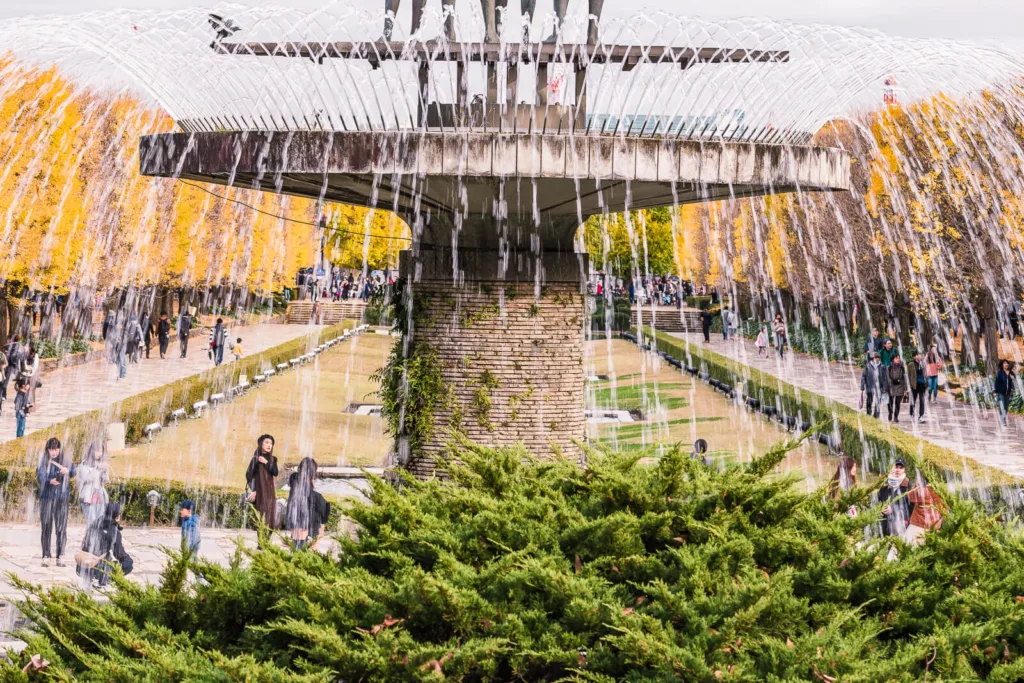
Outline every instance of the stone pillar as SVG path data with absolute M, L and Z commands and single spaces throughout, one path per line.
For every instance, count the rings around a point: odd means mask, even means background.
M 399 461 L 419 476 L 429 476 L 434 470 L 436 457 L 445 451 L 453 430 L 484 446 L 510 446 L 521 442 L 534 456 L 580 455 L 574 443 L 585 435 L 583 357 L 585 301 L 581 293 L 582 274 L 586 272 L 586 256 L 572 253 L 546 253 L 540 258 L 526 254 L 513 255 L 503 267 L 499 250 L 459 250 L 457 266 L 449 248 L 402 252 L 401 274 L 406 286 L 407 325 L 406 354 L 418 357 L 419 367 L 432 366 L 436 380 L 424 384 L 436 387 L 438 375 L 442 389 L 430 400 L 432 424 L 426 437 L 407 434 L 398 437 Z

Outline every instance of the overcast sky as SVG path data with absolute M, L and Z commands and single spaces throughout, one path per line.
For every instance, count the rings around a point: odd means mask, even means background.
M 896 36 L 934 37 L 1007 43 L 1019 48 L 1024 47 L 1024 0 L 715 0 L 711 2 L 693 2 L 684 0 L 606 0 L 606 15 L 632 13 L 642 8 L 670 10 L 674 13 L 701 16 L 711 19 L 763 16 L 805 23 L 822 23 L 873 28 Z M 122 7 L 142 9 L 173 9 L 191 6 L 210 6 L 221 3 L 198 0 L 0 0 L 0 19 L 31 14 L 74 13 L 96 9 L 116 9 Z M 324 4 L 322 0 L 279 0 L 275 4 L 297 7 L 316 7 Z M 382 6 L 384 0 L 349 0 L 350 5 L 366 8 Z M 539 0 L 540 8 L 550 10 L 550 0 Z M 403 0 L 403 14 L 407 13 L 410 0 Z M 268 4 L 250 0 L 241 4 Z M 474 0 L 459 0 L 463 4 Z

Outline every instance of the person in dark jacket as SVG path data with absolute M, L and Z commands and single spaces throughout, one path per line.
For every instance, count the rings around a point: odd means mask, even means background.
M 14 335 L 4 349 L 4 354 L 7 360 L 7 367 L 4 374 L 2 385 L 0 385 L 0 395 L 5 401 L 8 397 L 8 390 L 9 384 L 12 378 L 16 378 L 20 371 L 22 356 L 20 338 L 18 335 Z
M 109 503 L 105 509 L 104 516 L 88 526 L 82 546 L 83 551 L 100 559 L 94 567 L 87 567 L 79 564 L 77 570 L 79 575 L 98 586 L 105 586 L 108 582 L 115 563 L 119 565 L 125 575 L 132 573 L 133 561 L 123 547 L 122 529 L 120 525 L 121 507 L 120 503 Z
M 62 559 L 65 553 L 67 524 L 70 493 L 70 479 L 76 475 L 76 469 L 69 456 L 64 453 L 61 443 L 56 437 L 51 437 L 47 442 L 37 468 L 37 479 L 39 487 L 39 497 L 41 526 L 42 566 L 47 567 L 51 559 L 51 536 L 56 536 L 56 565 L 60 567 L 64 566 Z
M 874 353 L 870 362 L 866 365 L 862 374 L 861 385 L 861 390 L 864 395 L 866 414 L 879 418 L 880 408 L 884 396 L 889 392 L 889 382 L 888 373 L 880 361 L 879 354 Z
M 700 314 L 703 335 L 704 337 L 704 343 L 710 343 L 710 332 L 712 324 L 712 316 L 710 312 L 707 308 L 704 308 Z
M 1003 426 L 1007 426 L 1007 418 L 1010 401 L 1015 390 L 1016 377 L 1009 361 L 1005 359 L 1001 361 L 994 383 L 994 393 L 997 400 L 1000 421 Z
M 889 385 L 888 415 L 890 422 L 898 423 L 901 406 L 904 398 L 907 392 L 907 377 L 906 370 L 899 355 L 894 355 L 888 369 Z
M 218 318 L 214 327 L 211 333 L 212 341 L 212 347 L 215 365 L 218 366 L 223 362 L 224 348 L 226 344 L 226 329 L 221 318 Z
M 918 409 L 918 423 L 925 423 L 924 411 L 925 396 L 928 391 L 926 369 L 921 352 L 916 352 L 911 363 L 907 363 L 908 387 L 911 393 L 910 408 L 910 415 L 912 420 L 915 414 L 915 405 Z
M 287 509 L 287 527 L 297 550 L 313 542 L 322 530 L 329 516 L 330 507 L 323 497 L 314 487 L 317 474 L 317 463 L 311 458 L 307 457 L 302 459 L 296 472 L 291 474 L 289 480 L 289 495 Z
M 153 327 L 152 321 L 149 312 L 144 312 L 141 317 L 140 324 L 143 335 L 143 342 L 145 355 L 145 359 L 149 359 L 151 346 Z
M 272 435 L 264 434 L 258 439 L 256 448 L 250 460 L 246 473 L 246 482 L 248 490 L 248 500 L 262 517 L 265 524 L 272 529 L 279 529 L 279 522 L 277 518 L 276 495 L 276 485 L 275 480 L 279 473 L 277 458 L 273 454 L 275 441 Z
M 171 325 L 166 313 L 162 312 L 156 325 L 156 331 L 158 340 L 160 356 L 161 359 L 165 358 L 169 343 Z
M 900 458 L 895 461 L 892 471 L 888 474 L 886 483 L 878 490 L 878 502 L 884 505 L 882 512 L 882 534 L 888 536 L 903 536 L 909 524 L 915 506 L 906 495 L 912 487 L 910 481 L 906 476 L 904 459 Z
M 178 335 L 180 350 L 180 358 L 186 358 L 190 331 L 193 323 L 192 316 L 186 311 L 180 315 L 178 322 Z

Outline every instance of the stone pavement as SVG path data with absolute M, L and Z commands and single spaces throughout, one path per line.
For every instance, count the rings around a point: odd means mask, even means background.
M 41 377 L 43 386 L 36 391 L 36 407 L 27 419 L 27 433 L 43 429 L 76 415 L 108 406 L 129 397 L 212 368 L 214 364 L 207 357 L 208 330 L 201 330 L 192 334 L 186 359 L 181 359 L 177 342 L 171 342 L 166 359 L 160 359 L 157 345 L 152 346 L 150 359 L 142 358 L 138 364 L 129 363 L 126 379 L 118 379 L 118 367 L 103 359 L 82 365 L 56 370 Z M 229 338 L 242 338 L 246 357 L 316 331 L 318 327 L 310 325 L 258 324 L 229 329 Z M 5 401 L 0 416 L 0 442 L 15 439 L 16 429 L 13 408 L 14 387 L 12 382 L 8 390 L 9 401 Z M 225 363 L 230 363 L 231 356 L 226 352 Z
M 1024 418 L 1010 414 L 1009 427 L 1000 426 L 996 410 L 982 409 L 955 400 L 951 395 L 940 391 L 937 402 L 925 404 L 926 423 L 921 424 L 909 417 L 909 404 L 903 404 L 899 423 L 892 426 L 1012 475 L 1024 477 Z M 859 407 L 861 369 L 845 363 L 829 362 L 809 355 L 788 350 L 784 361 L 769 347 L 769 358 L 758 358 L 754 342 L 746 339 L 723 341 L 721 334 L 713 334 L 710 346 L 713 351 L 777 377 L 799 388 L 818 394 L 854 409 Z M 693 333 L 670 334 L 698 345 L 702 344 L 702 335 Z M 880 415 L 884 420 L 887 410 L 883 406 Z
M 65 567 L 57 567 L 51 562 L 48 568 L 41 567 L 40 527 L 36 525 L 6 523 L 0 529 L 0 655 L 7 649 L 19 651 L 25 644 L 9 635 L 8 631 L 22 626 L 23 618 L 14 603 L 24 596 L 11 583 L 9 574 L 47 588 L 59 585 L 71 588 L 81 587 L 79 577 L 75 574 L 74 554 L 83 544 L 85 525 L 69 526 L 67 541 L 68 560 Z M 145 584 L 158 583 L 166 560 L 162 547 L 178 548 L 180 543 L 180 529 L 175 527 L 157 527 L 153 528 L 125 528 L 123 532 L 123 545 L 135 564 L 129 579 Z M 248 547 L 255 547 L 255 532 L 250 530 L 224 529 L 203 527 L 199 556 L 226 566 L 234 553 L 237 540 L 241 538 Z M 103 599 L 102 594 L 97 592 L 96 597 Z

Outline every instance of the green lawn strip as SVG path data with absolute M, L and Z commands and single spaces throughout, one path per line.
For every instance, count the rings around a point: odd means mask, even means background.
M 668 394 L 685 390 L 688 386 L 678 382 L 659 383 L 655 382 L 648 383 L 613 387 L 609 386 L 597 389 L 594 393 L 594 400 L 597 407 L 613 408 L 620 410 L 633 410 L 638 409 L 649 410 L 656 407 L 666 410 L 688 407 L 690 399 L 686 396 L 677 396 Z
M 861 459 L 864 454 L 874 470 L 883 470 L 898 456 L 914 462 L 923 462 L 942 471 L 940 475 L 951 475 L 962 481 L 965 471 L 985 484 L 967 482 L 968 487 L 1016 485 L 1021 480 L 1004 472 L 890 426 L 883 422 L 813 392 L 796 387 L 774 376 L 716 353 L 697 344 L 691 344 L 682 339 L 656 332 L 646 325 L 642 330 L 643 340 L 690 366 L 698 366 L 712 377 L 740 389 L 745 384 L 745 395 L 755 397 L 764 405 L 775 405 L 781 414 L 794 415 L 812 424 L 830 420 L 834 423 L 846 454 Z
M 256 354 L 127 398 L 113 405 L 78 415 L 22 438 L 0 444 L 0 519 L 7 519 L 9 513 L 24 510 L 25 498 L 36 494 L 35 465 L 49 436 L 57 436 L 78 461 L 81 451 L 88 442 L 101 437 L 104 423 L 121 421 L 125 423 L 128 444 L 137 443 L 144 438 L 143 427 L 154 422 L 166 423 L 172 410 L 187 406 L 236 385 L 241 374 L 251 378 L 265 369 L 304 354 L 312 347 L 338 337 L 358 322 L 350 320 L 320 330 L 314 344 L 306 335 Z M 144 498 L 151 489 L 163 495 L 157 517 L 158 522 L 173 522 L 174 507 L 187 497 L 196 500 L 206 518 L 226 527 L 239 526 L 243 519 L 242 489 L 137 477 L 114 480 L 108 488 L 111 498 L 125 505 L 124 518 L 129 525 L 148 521 L 149 510 Z M 76 488 L 72 486 L 72 509 L 77 509 Z
M 657 432 L 661 426 L 666 426 L 670 427 L 674 425 L 721 421 L 724 417 L 695 417 L 693 418 L 687 418 L 671 420 L 664 423 L 660 422 L 654 423 L 626 423 L 620 426 L 616 426 L 613 422 L 602 426 L 603 428 L 613 432 L 618 435 L 619 439 L 628 438 L 641 435 L 645 432 Z

